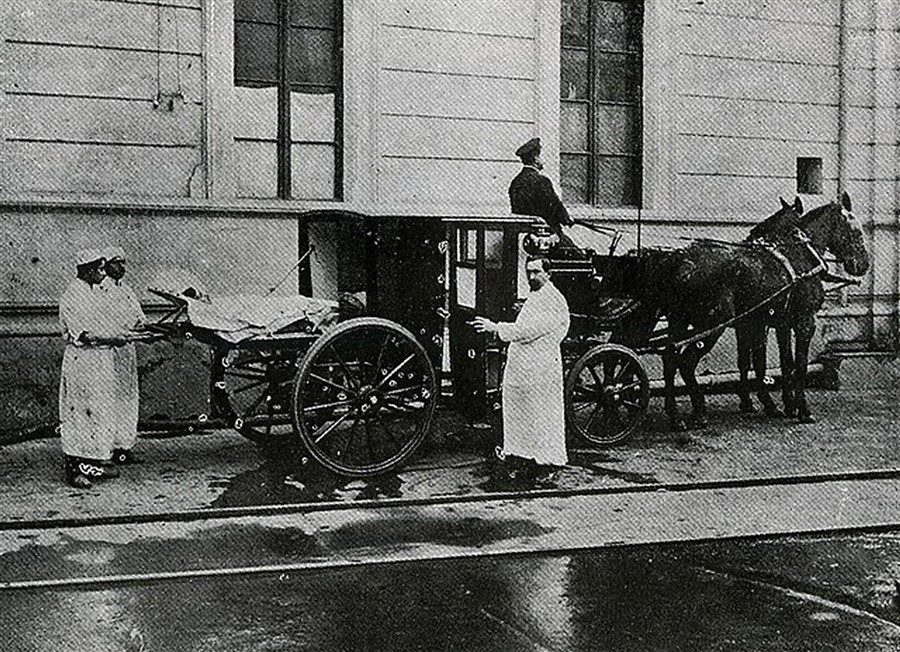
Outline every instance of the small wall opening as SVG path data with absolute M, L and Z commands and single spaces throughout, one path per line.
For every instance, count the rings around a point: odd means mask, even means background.
M 797 157 L 797 190 L 798 194 L 823 194 L 822 159 L 817 157 Z

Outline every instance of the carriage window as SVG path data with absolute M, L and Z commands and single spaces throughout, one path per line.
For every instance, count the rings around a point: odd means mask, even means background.
M 341 0 L 234 0 L 234 79 L 237 123 L 234 135 L 239 193 L 245 197 L 315 199 L 341 198 L 341 118 Z
M 561 186 L 564 200 L 601 206 L 638 206 L 641 198 L 642 155 L 642 56 L 643 4 L 641 0 L 561 0 L 561 53 L 560 92 Z
M 801 157 L 797 159 L 797 190 L 798 194 L 823 194 L 822 163 L 822 158 L 807 158 Z

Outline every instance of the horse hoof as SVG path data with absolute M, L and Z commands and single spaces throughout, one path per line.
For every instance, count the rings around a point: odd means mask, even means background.
M 691 428 L 703 428 L 707 426 L 709 422 L 707 416 L 694 416 L 691 421 Z
M 671 431 L 676 432 L 684 432 L 688 430 L 687 423 L 682 419 L 678 418 L 670 421 L 670 427 Z
M 740 409 L 740 412 L 747 414 L 751 414 L 756 412 L 756 409 L 752 402 L 741 402 L 739 409 Z
M 797 409 L 793 407 L 786 406 L 784 410 L 784 415 L 789 418 L 793 418 L 797 416 Z
M 770 405 L 765 407 L 765 415 L 770 418 L 783 418 L 786 414 L 775 405 Z
M 811 424 L 816 422 L 816 420 L 810 413 L 799 414 L 798 418 L 800 423 Z

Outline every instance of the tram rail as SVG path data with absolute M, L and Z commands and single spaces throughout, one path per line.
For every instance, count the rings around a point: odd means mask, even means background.
M 131 525 L 160 523 L 197 522 L 233 518 L 261 517 L 357 510 L 376 510 L 380 508 L 432 506 L 520 500 L 590 496 L 642 494 L 660 492 L 678 492 L 784 486 L 834 482 L 900 479 L 900 467 L 865 470 L 793 474 L 685 482 L 652 482 L 640 485 L 554 489 L 538 489 L 458 495 L 443 494 L 425 497 L 364 499 L 351 501 L 323 501 L 255 506 L 230 507 L 123 515 L 111 515 L 77 518 L 72 517 L 6 521 L 0 521 L 0 532 L 81 528 L 111 525 Z

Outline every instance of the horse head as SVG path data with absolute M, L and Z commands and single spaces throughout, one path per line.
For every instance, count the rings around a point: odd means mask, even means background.
M 792 205 L 780 197 L 781 209 L 752 228 L 747 237 L 747 241 L 766 241 L 773 242 L 793 234 L 800 221 L 803 211 L 803 204 L 798 196 Z
M 815 247 L 821 251 L 828 250 L 838 258 L 847 273 L 857 277 L 862 276 L 868 271 L 869 263 L 862 227 L 853 213 L 849 195 L 844 191 L 839 199 L 813 209 L 803 216 L 800 226 Z

